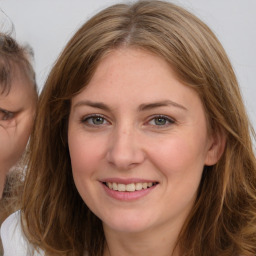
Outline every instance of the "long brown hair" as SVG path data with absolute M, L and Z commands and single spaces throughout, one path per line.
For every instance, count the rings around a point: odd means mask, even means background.
M 221 132 L 225 134 L 227 142 L 223 155 L 216 165 L 205 168 L 195 204 L 183 226 L 177 243 L 181 251 L 181 255 L 197 256 L 252 255 L 256 254 L 256 166 L 251 137 L 256 137 L 248 120 L 234 72 L 223 48 L 209 28 L 196 17 L 182 8 L 167 2 L 157 1 L 140 1 L 130 5 L 121 4 L 110 7 L 100 12 L 83 25 L 69 42 L 55 64 L 40 96 L 35 128 L 32 134 L 30 146 L 30 160 L 28 164 L 28 174 L 26 178 L 22 209 L 23 227 L 30 242 L 35 246 L 45 250 L 47 255 L 82 255 L 85 250 L 92 256 L 103 254 L 105 240 L 101 222 L 88 208 L 79 195 L 73 181 L 67 139 L 67 125 L 72 97 L 80 92 L 88 83 L 102 57 L 114 48 L 123 47 L 137 47 L 153 53 L 165 59 L 175 71 L 180 80 L 197 91 L 204 105 L 210 131 L 214 133 Z

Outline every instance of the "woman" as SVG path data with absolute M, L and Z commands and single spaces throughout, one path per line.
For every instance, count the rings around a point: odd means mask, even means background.
M 3 226 L 2 235 L 13 233 L 13 229 L 5 230 L 21 220 L 24 236 L 22 241 L 25 245 L 24 255 L 33 248 L 41 255 L 172 255 L 176 256 L 221 255 L 256 255 L 256 174 L 255 161 L 250 134 L 255 135 L 249 123 L 232 67 L 221 45 L 208 27 L 194 16 L 181 8 L 169 3 L 158 1 L 140 1 L 130 5 L 120 4 L 105 9 L 83 25 L 69 42 L 53 68 L 40 97 L 35 127 L 30 142 L 30 156 L 21 211 L 11 216 Z M 17 229 L 15 235 L 22 235 Z M 19 246 L 14 241 L 12 247 Z

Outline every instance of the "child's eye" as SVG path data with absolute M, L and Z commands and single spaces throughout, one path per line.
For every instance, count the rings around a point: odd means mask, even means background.
M 153 118 L 149 120 L 148 124 L 152 125 L 153 126 L 167 126 L 176 122 L 172 119 L 166 116 L 159 115 L 161 116 L 156 116 Z
M 6 110 L 0 109 L 0 120 L 5 121 L 12 119 L 14 117 L 14 113 Z
M 82 123 L 83 123 L 90 126 L 96 126 L 107 125 L 109 123 L 105 118 L 100 115 L 94 115 L 92 116 L 85 117 L 82 119 Z

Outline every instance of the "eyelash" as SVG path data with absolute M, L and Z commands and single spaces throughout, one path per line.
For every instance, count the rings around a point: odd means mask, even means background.
M 14 117 L 14 113 L 6 110 L 0 109 L 0 120 L 2 121 L 6 121 L 12 119 Z
M 80 122 L 88 126 L 100 128 L 102 126 L 107 124 L 111 124 L 103 115 L 97 114 L 93 114 L 82 118 Z M 158 129 L 167 127 L 175 123 L 175 120 L 167 116 L 163 115 L 157 115 L 150 117 L 150 118 L 146 123 L 153 127 L 157 127 Z M 94 122 L 97 118 L 101 119 L 102 123 L 97 124 Z M 157 119 L 159 122 L 161 118 L 162 121 L 164 121 L 164 124 L 156 124 Z M 155 119 L 155 124 L 150 124 L 150 122 L 154 121 Z
M 106 122 L 111 123 L 102 115 L 98 114 L 95 114 L 91 115 L 84 117 L 81 119 L 81 123 L 88 125 L 88 126 L 97 127 L 104 125 L 106 124 L 101 124 L 89 123 L 91 120 L 93 123 L 93 119 L 100 118 L 104 121 L 102 122 Z
M 162 124 L 155 124 L 157 123 L 150 125 L 158 128 L 160 128 L 167 127 L 175 123 L 175 120 L 167 116 L 163 115 L 156 115 L 152 117 L 151 117 L 147 123 L 149 124 L 151 121 L 155 120 L 155 123 L 157 119 L 159 121 L 161 119 L 165 121 L 165 123 L 161 125 Z

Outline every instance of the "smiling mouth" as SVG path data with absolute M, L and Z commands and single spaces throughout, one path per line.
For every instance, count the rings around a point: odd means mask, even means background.
M 111 182 L 104 182 L 102 183 L 110 189 L 115 191 L 124 192 L 131 192 L 144 190 L 152 187 L 157 185 L 158 183 L 159 182 L 138 183 L 134 183 L 126 184 Z

